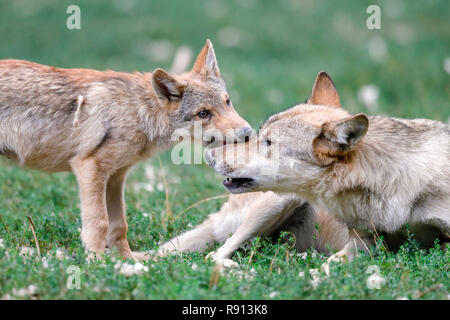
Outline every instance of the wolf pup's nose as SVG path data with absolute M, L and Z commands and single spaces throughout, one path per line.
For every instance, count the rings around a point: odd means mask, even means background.
M 248 141 L 252 134 L 252 129 L 249 127 L 243 127 L 239 129 L 236 132 L 237 139 L 240 141 Z
M 215 154 L 214 149 L 212 149 L 208 150 L 205 154 L 205 158 L 208 164 L 212 167 L 215 165 L 214 152 Z

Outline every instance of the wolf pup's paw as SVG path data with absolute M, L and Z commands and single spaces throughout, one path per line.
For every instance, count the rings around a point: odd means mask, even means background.
M 235 268 L 239 267 L 239 264 L 236 262 L 230 259 L 222 259 L 224 260 L 217 261 L 215 262 L 221 264 L 226 268 Z
M 220 265 L 221 267 L 230 268 L 238 267 L 240 265 L 239 264 L 230 259 L 222 257 L 215 251 L 213 251 L 208 254 L 208 255 L 205 256 L 205 260 L 212 259 L 215 263 L 216 261 L 216 265 Z
M 327 259 L 327 262 L 323 263 L 321 267 L 321 270 L 324 271 L 327 276 L 331 275 L 330 274 L 330 264 L 331 262 L 342 263 L 347 263 L 350 259 L 351 261 L 351 257 L 348 257 L 349 253 L 346 251 L 342 250 L 334 254 Z
M 216 255 L 217 255 L 216 251 L 212 251 L 205 256 L 205 260 L 213 259 L 211 260 L 215 261 L 216 259 Z

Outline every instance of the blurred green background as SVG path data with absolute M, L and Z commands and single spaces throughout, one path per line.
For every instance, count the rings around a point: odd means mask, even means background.
M 411 1 L 401 0 L 372 1 L 254 0 L 175 0 L 128 1 L 0 0 L 0 59 L 24 59 L 58 67 L 126 71 L 151 71 L 159 66 L 171 71 L 175 55 L 191 65 L 207 38 L 212 39 L 220 67 L 237 110 L 256 128 L 270 114 L 304 101 L 308 97 L 317 71 L 324 70 L 330 73 L 340 93 L 342 105 L 350 111 L 412 118 L 423 117 L 448 122 L 450 115 L 450 0 Z M 12 166 L 0 158 L 0 298 L 13 296 L 16 289 L 37 285 L 35 298 L 48 299 L 133 299 L 203 299 L 207 298 L 234 299 L 305 299 L 392 299 L 418 296 L 416 292 L 428 292 L 423 298 L 447 299 L 450 286 L 448 274 L 448 254 L 438 249 L 430 253 L 408 246 L 398 254 L 383 253 L 374 257 L 363 255 L 350 264 L 340 267 L 317 288 L 310 285 L 309 268 L 319 268 L 326 258 L 321 255 L 309 255 L 306 261 L 289 252 L 290 248 L 257 241 L 235 253 L 233 259 L 241 264 L 240 269 L 221 278 L 218 287 L 212 291 L 208 285 L 213 264 L 200 253 L 148 262 L 151 271 L 139 277 L 126 278 L 118 273 L 109 257 L 105 264 L 87 264 L 80 240 L 80 211 L 75 178 L 69 172 L 51 175 Z M 160 155 L 162 166 L 156 157 L 137 166 L 128 179 L 126 193 L 130 245 L 135 250 L 155 250 L 160 243 L 200 223 L 207 214 L 218 210 L 225 199 L 196 203 L 203 199 L 226 193 L 221 183 L 222 178 L 205 165 L 173 165 L 168 151 Z M 380 265 L 388 283 L 380 290 L 369 290 L 366 285 L 368 265 Z M 42 254 L 48 260 L 26 259 L 19 254 L 24 247 L 36 247 L 26 216 L 33 218 Z M 66 290 L 66 268 L 74 263 L 83 271 L 82 290 Z M 381 9 L 381 30 L 368 30 L 366 8 L 375 2 Z M 81 30 L 68 30 L 66 8 L 74 3 L 81 8 Z M 57 248 L 68 252 L 67 259 L 60 261 L 54 256 Z M 243 274 L 250 273 L 254 280 L 242 281 Z M 168 199 L 162 181 L 167 176 Z M 442 283 L 441 288 L 425 291 L 437 283 Z M 171 211 L 174 219 L 167 219 Z
M 25 59 L 60 67 L 79 67 L 125 71 L 150 71 L 157 67 L 170 68 L 176 51 L 184 45 L 195 56 L 203 46 L 206 38 L 210 38 L 214 44 L 220 68 L 226 79 L 236 107 L 253 125 L 258 125 L 269 114 L 306 99 L 317 71 L 325 70 L 331 74 L 341 95 L 343 105 L 353 112 L 382 113 L 400 117 L 424 117 L 445 121 L 450 117 L 450 78 L 450 2 L 446 0 L 415 1 L 395 0 L 374 2 L 381 7 L 381 30 L 370 30 L 366 27 L 367 7 L 375 1 L 249 0 L 172 1 L 162 0 L 141 1 L 133 0 L 96 1 L 26 0 L 2 1 L 0 5 L 0 58 Z M 81 30 L 67 30 L 66 25 L 66 9 L 73 3 L 81 8 Z

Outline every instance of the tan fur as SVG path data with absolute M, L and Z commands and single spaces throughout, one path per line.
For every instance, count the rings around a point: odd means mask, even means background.
M 440 229 L 440 236 L 447 237 L 450 231 L 450 132 L 448 127 L 440 122 L 423 119 L 410 120 L 376 116 L 352 115 L 337 106 L 302 104 L 268 118 L 257 137 L 249 142 L 249 154 L 239 155 L 237 161 L 227 159 L 225 150 L 230 147 L 222 147 L 210 150 L 205 157 L 215 170 L 228 178 L 229 190 L 235 193 L 257 191 L 293 192 L 316 207 L 324 209 L 349 227 L 358 229 L 338 256 L 354 254 L 356 247 L 364 250 L 373 239 L 373 234 L 384 232 L 390 234 L 400 232 L 408 225 L 420 232 L 428 232 L 432 229 L 420 227 L 425 225 Z M 259 152 L 257 146 L 263 145 L 271 137 L 271 145 L 262 149 L 277 150 L 278 159 L 269 153 Z M 312 102 L 330 101 L 322 90 L 317 97 L 313 89 Z M 272 174 L 262 174 L 264 168 L 275 167 L 279 169 Z M 330 91 L 329 96 L 336 97 L 335 86 L 322 86 Z M 272 138 L 268 133 L 278 131 L 279 135 Z M 355 246 L 354 240 L 364 240 Z M 238 161 L 246 157 L 249 161 Z M 238 182 L 247 177 L 244 183 Z
M 335 89 L 335 86 L 330 76 L 325 72 L 321 71 L 316 77 L 312 90 L 313 94 L 307 101 L 308 104 L 317 105 L 323 105 L 331 107 L 335 107 L 337 108 L 341 107 L 340 98 Z
M 130 73 L 81 69 L 62 69 L 19 60 L 0 60 L 0 154 L 16 161 L 21 165 L 50 172 L 71 171 L 76 175 L 80 190 L 82 225 L 82 239 L 87 249 L 100 254 L 108 247 L 116 246 L 123 257 L 134 258 L 126 238 L 128 228 L 125 215 L 124 192 L 126 174 L 133 165 L 174 144 L 170 137 L 176 129 L 185 129 L 192 133 L 194 120 L 201 121 L 203 128 L 215 129 L 225 135 L 227 129 L 249 129 L 249 124 L 237 114 L 231 103 L 227 104 L 228 94 L 223 80 L 220 76 L 212 44 L 208 40 L 195 64 L 194 70 L 180 75 L 173 75 L 158 69 L 153 73 Z M 211 117 L 199 119 L 198 113 L 205 109 L 211 110 Z M 210 143 L 198 137 L 203 144 Z
M 253 192 L 255 193 L 233 194 L 217 213 L 210 214 L 204 222 L 192 230 L 186 232 L 172 239 L 160 247 L 158 251 L 159 256 L 183 252 L 202 251 L 213 246 L 215 242 L 226 242 L 215 252 L 211 252 L 208 256 L 213 257 L 216 262 L 222 264 L 243 244 L 255 236 L 275 236 L 281 231 L 287 231 L 293 234 L 296 240 L 296 248 L 300 253 L 312 248 L 325 253 L 342 249 L 349 240 L 349 232 L 346 227 L 324 211 L 316 211 L 294 194 L 278 194 L 271 192 Z

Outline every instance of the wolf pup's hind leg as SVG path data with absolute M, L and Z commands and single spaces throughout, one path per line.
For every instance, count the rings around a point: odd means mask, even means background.
M 106 193 L 106 200 L 109 223 L 109 227 L 106 239 L 106 246 L 109 248 L 117 247 L 119 254 L 125 258 L 134 258 L 140 260 L 132 254 L 127 238 L 128 225 L 126 219 L 126 213 L 124 195 L 125 181 L 128 170 L 128 168 L 122 168 L 110 177 L 107 184 Z

